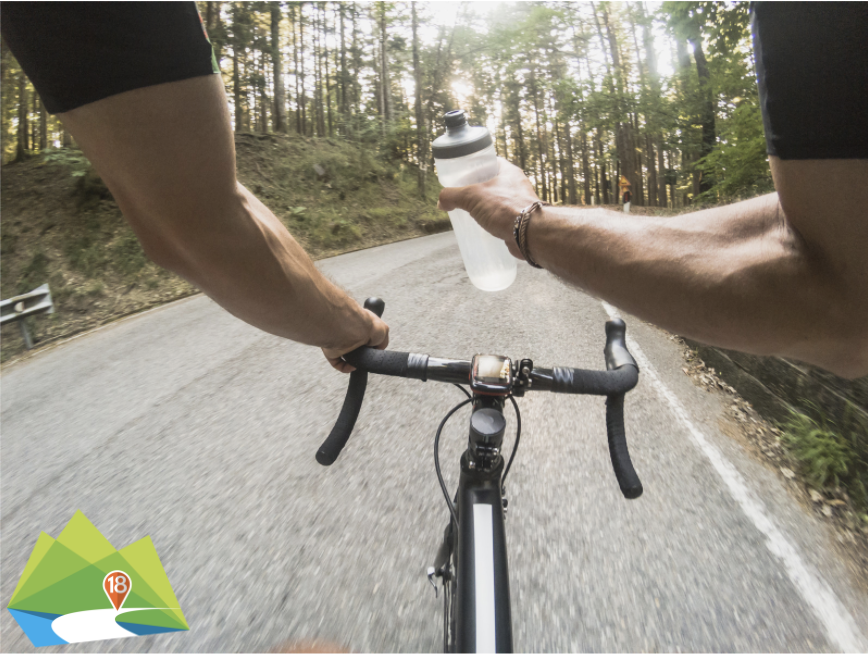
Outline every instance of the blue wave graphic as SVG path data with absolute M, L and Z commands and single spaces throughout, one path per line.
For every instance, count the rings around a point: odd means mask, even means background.
M 54 614 L 20 610 L 14 609 L 8 609 L 16 621 L 25 633 L 33 645 L 37 647 L 68 644 L 65 640 L 61 639 L 52 629 L 51 625 L 54 620 L 61 616 L 58 614 Z

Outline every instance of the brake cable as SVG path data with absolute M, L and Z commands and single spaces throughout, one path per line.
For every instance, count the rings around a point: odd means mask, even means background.
M 470 393 L 462 386 L 460 384 L 454 383 L 453 385 L 463 392 L 468 398 L 468 399 L 472 399 L 472 397 Z
M 446 423 L 455 412 L 472 401 L 472 396 L 460 384 L 453 384 L 469 397 L 451 409 L 443 419 L 437 429 L 434 444 L 434 458 L 436 474 L 443 494 L 453 519 L 457 525 L 458 519 L 454 504 L 449 495 L 441 471 L 439 459 L 439 442 L 442 431 Z M 511 454 L 501 481 L 501 494 L 505 496 L 505 482 L 517 452 L 521 434 L 521 417 L 519 407 L 513 396 L 509 394 L 508 398 L 513 405 L 516 417 L 516 434 Z
M 521 430 L 521 419 L 519 407 L 512 394 L 511 393 L 508 397 L 512 403 L 515 411 L 517 424 L 516 430 L 516 434 L 512 452 L 508 461 L 505 471 L 501 480 L 501 496 L 505 495 L 505 481 L 516 454 L 518 445 L 520 440 Z
M 440 486 L 456 526 L 458 525 L 458 519 L 454 504 L 450 498 L 443 479 L 440 467 L 439 458 L 439 441 L 442 430 L 449 418 L 459 409 L 468 404 L 472 401 L 472 397 L 468 397 L 468 399 L 461 402 L 448 412 L 439 425 L 435 436 L 434 447 L 434 455 L 435 469 Z

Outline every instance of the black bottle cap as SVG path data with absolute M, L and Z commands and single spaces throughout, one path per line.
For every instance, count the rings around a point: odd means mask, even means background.
M 448 112 L 443 116 L 446 127 L 446 133 L 434 140 L 432 146 L 432 152 L 435 159 L 447 159 L 463 157 L 482 150 L 492 145 L 493 141 L 489 132 L 485 127 L 468 125 L 465 112 L 461 109 Z
M 448 112 L 444 115 L 444 121 L 447 128 L 455 128 L 467 124 L 466 114 L 463 110 L 459 109 Z

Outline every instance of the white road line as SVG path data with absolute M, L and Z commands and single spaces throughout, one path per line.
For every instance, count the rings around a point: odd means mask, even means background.
M 766 513 L 763 503 L 752 494 L 740 473 L 691 421 L 687 412 L 676 396 L 665 386 L 652 365 L 636 341 L 628 334 L 629 349 L 639 364 L 641 375 L 651 379 L 654 387 L 669 404 L 674 413 L 685 426 L 700 450 L 710 462 L 723 481 L 730 494 L 745 514 L 766 537 L 765 544 L 769 551 L 782 562 L 789 577 L 807 605 L 811 607 L 825 629 L 828 641 L 844 652 L 865 652 L 868 648 L 865 640 L 849 612 L 814 568 L 802 560 L 795 546 L 790 543 Z M 610 318 L 619 317 L 616 309 L 607 303 L 601 302 Z

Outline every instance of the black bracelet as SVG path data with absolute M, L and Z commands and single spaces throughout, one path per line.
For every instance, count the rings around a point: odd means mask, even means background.
M 530 219 L 530 214 L 534 211 L 541 208 L 544 204 L 540 201 L 536 201 L 523 210 L 515 219 L 514 236 L 517 247 L 529 265 L 535 268 L 543 268 L 537 264 L 531 256 L 529 251 L 527 239 L 527 232 Z

